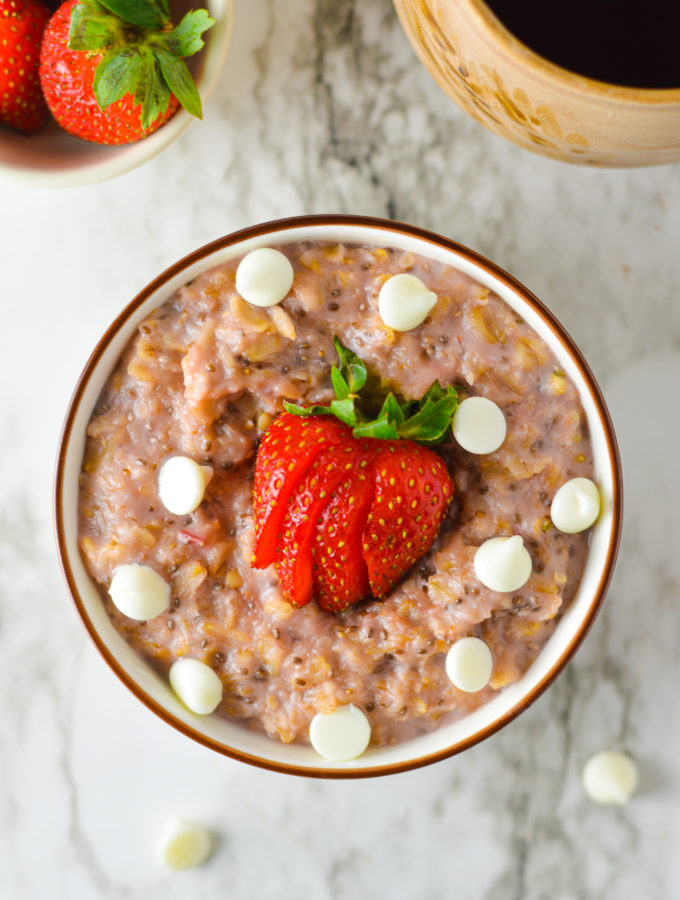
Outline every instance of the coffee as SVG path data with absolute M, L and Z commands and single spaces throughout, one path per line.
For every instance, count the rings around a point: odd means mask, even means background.
M 544 0 L 485 0 L 488 6 L 510 32 L 534 51 L 557 65 L 590 78 L 622 86 L 659 89 L 680 87 L 680 54 L 678 47 L 680 28 L 680 2 L 674 0 L 572 0 L 568 3 L 551 3 Z

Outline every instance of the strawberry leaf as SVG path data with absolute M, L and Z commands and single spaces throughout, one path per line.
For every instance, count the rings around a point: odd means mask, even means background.
M 151 126 L 158 116 L 167 110 L 170 100 L 170 91 L 163 78 L 160 70 L 160 66 L 153 52 L 146 47 L 142 47 L 139 52 L 142 68 L 135 92 L 135 101 L 141 105 L 141 120 L 142 128 L 146 130 Z
M 120 41 L 121 23 L 117 17 L 108 13 L 102 5 L 94 0 L 87 0 L 78 4 L 73 9 L 69 29 L 68 48 L 77 51 L 88 51 L 103 50 Z
M 157 0 L 100 0 L 102 5 L 125 21 L 138 27 L 159 29 L 167 22 L 169 17 L 163 11 L 164 3 Z
M 448 396 L 449 392 L 454 389 L 450 388 L 445 391 L 441 386 L 438 380 L 435 380 L 423 396 L 417 405 L 421 407 L 429 400 L 435 402 L 441 400 L 444 396 Z
M 436 444 L 444 440 L 448 433 L 458 402 L 457 394 L 455 388 L 449 386 L 445 392 L 438 382 L 434 382 L 421 400 L 417 411 L 406 420 L 399 428 L 399 434 L 401 438 L 412 439 L 424 444 Z M 434 400 L 437 395 L 440 399 Z
M 355 437 L 369 437 L 385 439 L 397 439 L 399 435 L 399 427 L 405 420 L 404 411 L 391 391 L 385 398 L 380 411 L 375 419 L 361 422 L 355 428 L 353 432 Z
M 367 381 L 368 373 L 363 361 L 340 343 L 336 336 L 333 342 L 338 353 L 340 368 L 333 366 L 331 370 L 331 381 L 337 398 L 327 406 L 314 406 L 306 407 L 284 402 L 285 409 L 290 413 L 303 416 L 322 415 L 333 415 L 352 428 L 354 437 L 391 440 L 410 439 L 422 444 L 436 444 L 446 440 L 458 402 L 456 389 L 449 385 L 445 390 L 438 381 L 434 381 L 419 401 L 405 401 L 401 404 L 392 391 L 383 397 L 382 405 L 377 415 L 370 417 L 362 411 L 360 391 Z
M 138 51 L 130 50 L 113 51 L 105 55 L 95 72 L 93 83 L 93 90 L 99 106 L 103 110 L 127 94 L 134 94 L 143 68 L 142 60 Z
M 355 394 L 359 392 L 366 384 L 367 376 L 367 370 L 365 365 L 359 357 L 347 348 L 344 347 L 337 337 L 334 337 L 334 346 L 338 355 L 340 366 L 340 373 L 349 387 L 349 392 Z
M 215 24 L 215 20 L 211 18 L 206 9 L 189 11 L 181 21 L 179 25 L 167 34 L 167 40 L 170 51 L 176 56 L 185 58 L 193 55 L 203 48 L 204 42 L 201 37 L 204 32 Z
M 168 0 L 82 0 L 74 6 L 71 17 L 68 45 L 70 49 L 90 53 L 98 51 L 105 55 L 95 73 L 93 89 L 101 110 L 105 109 L 125 95 L 132 93 L 136 104 L 141 104 L 141 125 L 146 132 L 168 108 L 172 93 L 187 111 L 198 118 L 202 117 L 201 99 L 192 77 L 182 58 L 193 54 L 205 46 L 201 35 L 215 23 L 205 9 L 188 12 L 176 28 L 171 27 Z
M 385 418 L 396 426 L 401 426 L 405 420 L 405 413 L 401 406 L 392 392 L 386 396 L 381 409 L 378 418 Z
M 343 400 L 350 396 L 351 392 L 346 380 L 334 364 L 331 370 L 331 380 L 334 391 L 338 400 Z
M 397 428 L 394 423 L 390 422 L 387 417 L 382 415 L 371 421 L 364 422 L 356 426 L 353 430 L 353 435 L 358 438 L 370 438 L 392 440 L 398 439 L 399 435 Z
M 345 399 L 338 399 L 331 402 L 330 409 L 333 415 L 345 424 L 353 428 L 357 425 L 357 412 L 355 411 L 353 398 L 349 397 Z
M 199 94 L 190 72 L 183 60 L 176 58 L 170 52 L 158 46 L 154 52 L 166 83 L 170 90 L 177 98 L 186 111 L 197 118 L 202 118 L 202 108 Z
M 286 411 L 292 414 L 305 417 L 317 415 L 334 415 L 333 411 L 330 406 L 324 406 L 316 405 L 305 407 L 287 401 L 283 401 L 283 405 Z

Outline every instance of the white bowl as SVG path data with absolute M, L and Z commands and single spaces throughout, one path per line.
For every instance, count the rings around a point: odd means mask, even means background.
M 181 108 L 168 122 L 147 138 L 131 144 L 112 146 L 97 144 L 77 138 L 64 131 L 52 120 L 45 129 L 36 135 L 27 136 L 0 127 L 0 180 L 31 187 L 46 188 L 72 187 L 105 181 L 132 169 L 155 156 L 184 132 L 195 118 Z M 205 47 L 198 55 L 188 61 L 204 105 L 214 88 L 225 62 L 230 41 L 233 18 L 233 0 L 209 0 L 202 4 L 196 3 L 195 7 L 206 6 L 216 23 L 205 35 Z
M 613 428 L 603 398 L 583 357 L 559 323 L 533 295 L 506 273 L 472 251 L 436 235 L 409 226 L 378 219 L 344 216 L 311 216 L 266 223 L 223 238 L 192 253 L 160 275 L 125 308 L 97 345 L 79 380 L 66 417 L 57 460 L 55 507 L 57 539 L 64 575 L 82 621 L 105 660 L 142 702 L 178 730 L 216 751 L 253 764 L 288 773 L 322 777 L 351 777 L 386 774 L 413 768 L 453 755 L 489 736 L 518 715 L 543 692 L 571 658 L 596 616 L 611 578 L 619 542 L 622 514 L 621 470 Z M 460 269 L 497 293 L 547 342 L 578 389 L 590 430 L 597 481 L 603 498 L 603 511 L 593 531 L 586 567 L 578 592 L 540 654 L 521 680 L 503 689 L 488 703 L 462 719 L 426 735 L 397 745 L 371 748 L 357 760 L 331 765 L 307 746 L 282 744 L 217 716 L 194 716 L 178 701 L 165 680 L 153 671 L 129 646 L 111 624 L 98 591 L 85 568 L 79 552 L 77 534 L 78 478 L 83 458 L 86 426 L 103 386 L 139 322 L 182 286 L 205 270 L 260 246 L 300 240 L 333 241 L 395 247 L 434 258 Z

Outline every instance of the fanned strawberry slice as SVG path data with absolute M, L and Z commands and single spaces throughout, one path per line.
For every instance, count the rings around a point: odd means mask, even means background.
M 321 608 L 329 612 L 339 612 L 370 594 L 367 566 L 362 556 L 362 530 L 373 500 L 374 490 L 372 470 L 372 460 L 369 455 L 374 458 L 380 442 L 363 441 L 363 450 L 368 452 L 355 466 L 349 477 L 340 484 L 330 502 L 325 508 L 317 524 L 311 548 L 315 598 Z
M 382 390 L 369 377 L 363 361 L 334 338 L 340 366 L 333 365 L 330 374 L 336 397 L 328 406 L 300 406 L 284 401 L 286 411 L 271 425 L 259 448 L 255 476 L 255 549 L 252 566 L 260 568 L 276 563 L 283 594 L 294 606 L 303 606 L 315 596 L 322 610 L 338 613 L 370 594 L 381 599 L 433 543 L 452 497 L 454 485 L 441 458 L 424 444 L 441 443 L 450 432 L 457 401 L 456 389 L 434 382 L 419 401 L 399 401 L 393 393 L 386 394 L 378 411 L 376 403 Z M 360 397 L 363 387 L 370 396 Z
M 354 464 L 352 458 L 352 448 L 342 448 L 334 447 L 319 454 L 309 467 L 295 488 L 289 501 L 281 524 L 278 551 L 278 573 L 284 593 L 293 605 L 300 607 L 309 602 L 313 596 L 312 555 L 311 550 L 316 526 L 324 509 L 331 500 L 336 489 L 348 475 L 347 465 L 351 469 Z M 352 442 L 358 445 L 347 428 L 346 430 Z M 343 449 L 350 450 L 346 454 Z
M 266 568 L 276 560 L 277 539 L 288 501 L 295 486 L 316 457 L 327 448 L 339 445 L 351 433 L 348 428 L 336 420 L 325 418 L 302 418 L 284 413 L 274 420 L 266 432 L 258 452 L 254 481 L 254 508 L 256 527 L 255 546 L 252 564 L 255 568 Z
M 367 565 L 371 592 L 376 597 L 384 597 L 399 579 L 431 545 L 437 534 L 453 494 L 453 483 L 441 458 L 428 448 L 409 440 L 381 442 L 384 448 L 374 466 L 374 496 L 362 535 L 363 556 Z
M 370 594 L 382 598 L 428 548 L 436 536 L 453 493 L 453 483 L 441 458 L 433 451 L 410 440 L 396 441 L 354 437 L 351 429 L 336 420 L 322 416 L 305 418 L 284 413 L 270 426 L 259 449 L 255 475 L 256 544 L 253 565 L 260 568 L 276 562 L 283 593 L 292 604 L 300 608 L 314 597 L 325 611 L 338 612 Z

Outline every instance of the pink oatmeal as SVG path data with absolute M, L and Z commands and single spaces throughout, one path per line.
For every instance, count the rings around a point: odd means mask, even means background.
M 577 590 L 585 563 L 589 533 L 566 535 L 553 528 L 548 510 L 556 490 L 570 477 L 593 477 L 592 451 L 578 393 L 543 340 L 509 307 L 486 288 L 455 269 L 408 252 L 359 246 L 299 243 L 280 246 L 293 264 L 296 281 L 283 303 L 265 310 L 251 306 L 235 292 L 236 259 L 205 272 L 144 319 L 103 391 L 90 421 L 81 481 L 80 542 L 88 570 L 99 585 L 110 618 L 125 639 L 163 675 L 180 656 L 196 657 L 215 669 L 225 688 L 218 712 L 285 742 L 306 741 L 312 716 L 350 702 L 364 711 L 371 722 L 373 744 L 389 744 L 422 734 L 479 706 L 526 671 L 552 632 L 560 612 Z M 505 413 L 509 433 L 500 450 L 480 457 L 450 443 L 438 446 L 456 484 L 456 495 L 436 542 L 386 600 L 367 600 L 336 616 L 322 611 L 314 602 L 298 610 L 284 600 L 274 566 L 262 571 L 251 568 L 254 534 L 251 481 L 258 442 L 286 399 L 301 403 L 327 403 L 333 398 L 329 375 L 334 358 L 333 334 L 358 355 L 384 383 L 408 399 L 419 399 L 434 380 L 458 386 L 460 398 L 477 394 L 494 400 Z M 106 591 L 117 565 L 135 562 L 151 566 L 172 585 L 169 611 L 145 623 L 126 618 L 112 604 Z M 473 568 L 474 551 L 489 537 L 520 534 L 534 561 L 529 582 L 514 594 L 492 592 L 478 581 Z M 425 323 L 409 333 L 387 329 L 378 315 L 378 291 L 389 275 L 405 271 L 420 277 L 439 298 Z M 203 501 L 195 513 L 180 517 L 169 514 L 157 496 L 157 474 L 163 461 L 181 453 L 215 470 Z M 461 693 L 448 680 L 443 661 L 453 641 L 468 635 L 480 636 L 491 648 L 495 664 L 490 684 L 479 693 Z

